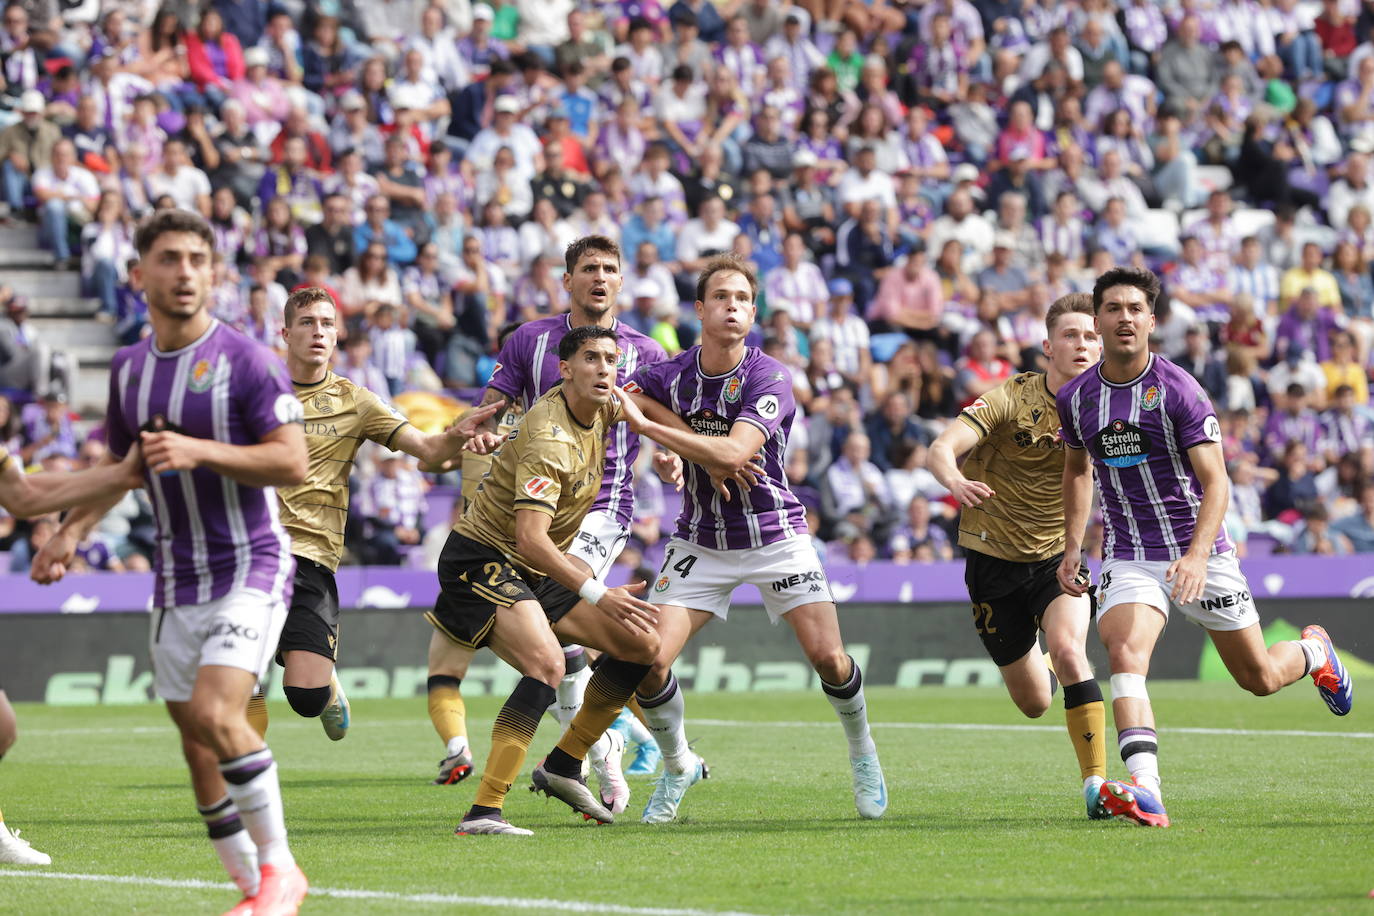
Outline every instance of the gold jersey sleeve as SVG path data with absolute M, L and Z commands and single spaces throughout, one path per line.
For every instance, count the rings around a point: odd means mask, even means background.
M 277 490 L 283 524 L 292 538 L 292 553 L 336 570 L 343 555 L 345 525 L 349 503 L 349 479 L 357 451 L 366 439 L 390 448 L 396 434 L 408 421 L 371 391 L 330 372 L 321 383 L 295 387 L 304 409 L 309 468 L 304 484 Z
M 977 443 L 964 460 L 962 472 L 969 479 L 986 483 L 996 494 L 977 506 L 962 509 L 958 541 L 963 547 L 1006 560 L 1026 563 L 1046 559 L 1062 552 L 1064 544 L 1064 514 L 1062 481 L 1064 454 L 1056 405 L 1043 374 L 1028 372 L 1013 377 L 974 401 L 957 416 L 980 436 Z
M 516 542 L 515 515 L 519 510 L 533 510 L 552 516 L 548 535 L 560 552 L 568 550 L 583 519 L 599 494 L 604 474 L 608 427 L 619 417 L 619 401 L 608 402 L 590 426 L 580 424 L 568 408 L 560 386 L 555 386 L 532 405 L 493 456 L 489 472 L 479 481 L 472 500 L 454 531 L 499 550 L 517 567 L 536 576 L 547 575 L 519 553 Z
M 491 467 L 492 454 L 480 455 L 465 451 L 461 455 L 461 494 L 466 513 L 466 507 L 471 506 L 479 483 Z M 499 416 L 496 428 L 497 435 L 507 438 L 523 418 L 523 409 L 512 400 L 508 400 L 506 407 Z

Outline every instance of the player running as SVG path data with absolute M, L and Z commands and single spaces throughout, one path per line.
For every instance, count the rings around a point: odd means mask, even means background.
M 673 821 L 685 791 L 705 774 L 701 759 L 685 743 L 682 694 L 669 668 L 689 638 L 714 618 L 726 619 L 733 590 L 746 582 L 758 588 L 771 621 L 786 620 L 822 681 L 822 687 L 840 719 L 848 741 L 855 803 L 862 818 L 879 818 L 887 807 L 887 791 L 867 720 L 860 668 L 845 650 L 828 579 L 807 534 L 803 507 L 789 488 L 784 471 L 784 454 L 795 411 L 789 369 L 745 343 L 756 312 L 757 280 L 744 262 L 726 255 L 709 260 L 697 280 L 696 311 L 701 321 L 701 343 L 664 363 L 640 369 L 622 394 L 631 428 L 678 452 L 688 463 L 683 508 L 652 595 L 659 608 L 660 656 L 639 689 L 638 698 L 662 751 L 666 767 L 642 816 L 647 824 Z M 761 454 L 757 486 L 726 502 L 707 469 L 720 463 L 742 475 Z M 673 418 L 684 419 L 692 431 L 677 430 Z
M 637 368 L 667 359 L 660 344 L 612 317 L 623 280 L 620 250 L 615 242 L 602 236 L 587 236 L 572 243 L 566 250 L 563 284 L 570 296 L 570 312 L 525 323 L 516 329 L 501 349 L 481 406 L 504 403 L 526 410 L 560 380 L 559 351 L 561 340 L 574 328 L 592 326 L 612 329 L 617 342 L 617 383 L 624 383 Z M 614 427 L 607 451 L 605 478 L 568 554 L 596 578 L 603 578 L 623 549 L 628 538 L 633 506 L 633 466 L 639 452 L 639 439 L 622 424 Z M 446 757 L 440 764 L 436 784 L 454 784 L 467 776 L 472 766 L 460 687 L 473 653 L 435 633 L 430 640 L 428 689 L 430 718 L 446 747 Z M 625 740 L 615 732 L 593 748 L 591 757 L 605 804 L 619 813 L 628 802 L 629 788 L 619 768 Z M 581 646 L 567 646 L 564 681 L 558 685 L 557 719 L 565 726 L 577 713 L 588 675 Z M 671 473 L 670 463 L 659 456 L 660 473 Z
M 448 538 L 438 564 L 441 593 L 427 619 L 447 639 L 471 652 L 485 645 L 523 675 L 493 723 L 492 746 L 474 803 L 455 833 L 528 835 L 532 832 L 509 824 L 501 814 L 505 797 L 519 773 L 541 716 L 553 701 L 565 668 L 560 639 L 606 652 L 588 685 L 586 703 L 559 747 L 582 754 L 615 719 L 657 655 L 656 609 L 630 594 L 645 584 L 609 589 L 566 554 L 599 493 L 605 467 L 610 427 L 624 419 L 614 392 L 619 351 L 615 331 L 599 327 L 577 327 L 564 335 L 558 347 L 561 384 L 534 403 L 493 457 L 491 469 L 478 486 L 474 500 Z M 535 770 L 536 785 L 593 818 L 610 823 L 613 817 L 588 789 L 578 769 L 573 776 Z M 579 725 L 598 723 L 590 733 Z
M 349 479 L 355 456 L 365 440 L 416 457 L 427 466 L 441 465 L 458 455 L 483 420 L 497 412 L 498 404 L 476 411 L 442 433 L 424 434 L 370 391 L 329 370 L 338 343 L 337 309 L 328 291 L 309 286 L 292 293 L 285 303 L 282 336 L 286 344 L 286 367 L 302 407 L 310 467 L 305 483 L 277 491 L 283 525 L 290 535 L 296 567 L 292 598 L 277 647 L 276 661 L 284 666 L 283 690 L 293 710 L 307 718 L 319 717 L 327 737 L 336 741 L 346 736 L 350 723 L 350 706 L 335 674 L 340 614 L 335 574 L 342 558 L 349 499 Z M 265 704 L 252 717 L 261 734 L 266 732 L 267 716 Z
M 1150 657 L 1172 606 L 1203 627 L 1239 686 L 1263 697 L 1311 673 L 1325 703 L 1339 716 L 1350 712 L 1353 685 L 1323 628 L 1306 626 L 1299 641 L 1281 641 L 1266 649 L 1255 604 L 1222 521 L 1230 498 L 1219 423 L 1206 393 L 1191 375 L 1149 350 L 1148 339 L 1155 327 L 1154 306 L 1161 284 L 1151 271 L 1116 267 L 1097 278 L 1092 301 L 1104 353 L 1100 365 L 1064 385 L 1055 396 L 1067 451 L 1064 474 L 1066 544 L 1057 577 L 1065 593 L 1083 595 L 1087 586 L 1078 578 L 1094 469 L 1105 522 L 1104 560 L 1097 591 L 1097 628 L 1110 658 L 1114 716 L 1120 752 L 1134 782 L 1106 781 L 1100 791 L 1107 812 L 1147 825 L 1170 825 L 1162 801 L 1155 722 L 1146 687 Z
M 277 767 L 270 750 L 247 722 L 246 704 L 271 657 L 285 616 L 292 569 L 288 536 L 279 521 L 274 487 L 302 484 L 309 468 L 299 405 L 283 366 L 268 349 L 212 318 L 208 309 L 214 236 L 203 218 L 183 210 L 161 210 L 149 217 L 135 233 L 139 262 L 133 270 L 146 293 L 152 336 L 119 351 L 112 362 L 106 424 L 111 462 L 141 443 L 157 528 L 156 575 L 150 638 L 155 688 L 180 731 L 196 800 L 221 861 L 245 897 L 230 913 L 269 916 L 296 913 L 308 884 L 288 846 Z M 80 541 L 118 497 L 114 494 L 94 506 L 75 510 L 33 559 L 32 577 L 45 584 L 61 578 Z
M 938 437 L 930 449 L 930 470 L 961 504 L 959 543 L 967 551 L 966 576 L 976 630 L 1000 671 L 1013 701 L 1030 719 L 1042 716 L 1052 701 L 1053 683 L 1038 646 L 1038 631 L 1043 629 L 1054 673 L 1063 683 L 1066 726 L 1079 763 L 1088 817 L 1107 818 L 1099 791 L 1106 778 L 1105 712 L 1102 694 L 1089 666 L 1084 646 L 1091 615 L 1089 598 L 1064 594 L 1056 577 L 1063 550 L 1063 449 L 1054 395 L 1064 384 L 1091 368 L 1098 360 L 1101 345 L 1094 325 L 1091 296 L 1078 292 L 1056 300 L 1046 315 L 1047 338 L 1041 346 L 1049 364 L 1045 373 L 1029 372 L 1016 375 L 971 403 Z

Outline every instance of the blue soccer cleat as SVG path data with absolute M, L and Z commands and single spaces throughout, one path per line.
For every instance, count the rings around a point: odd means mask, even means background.
M 676 819 L 678 808 L 687 789 L 699 781 L 709 777 L 709 770 L 704 760 L 693 753 L 694 762 L 687 772 L 679 774 L 670 772 L 666 769 L 656 782 L 654 790 L 643 812 L 642 821 L 649 824 L 669 823 Z
M 636 746 L 634 761 L 624 770 L 626 775 L 651 775 L 656 772 L 662 760 L 662 752 L 655 741 L 649 740 Z
M 1109 819 L 1113 816 L 1106 809 L 1100 791 L 1106 780 L 1101 777 L 1093 776 L 1084 781 L 1083 793 L 1088 819 Z
M 1309 625 L 1303 629 L 1301 635 L 1303 639 L 1317 639 L 1323 643 L 1326 655 L 1326 661 L 1324 665 L 1312 671 L 1311 675 L 1322 698 L 1334 714 L 1342 716 L 1346 715 L 1351 711 L 1353 700 L 1353 682 L 1347 670 L 1340 661 L 1326 631 L 1320 625 Z
M 335 676 L 331 682 L 334 689 L 334 700 L 321 712 L 320 720 L 326 735 L 333 741 L 342 740 L 346 735 L 351 724 L 351 712 L 349 702 Z
M 1116 780 L 1109 780 L 1104 782 L 1099 791 L 1104 808 L 1110 815 L 1126 818 L 1144 826 L 1169 827 L 1170 822 L 1163 805 L 1153 793 L 1137 784 L 1129 784 Z

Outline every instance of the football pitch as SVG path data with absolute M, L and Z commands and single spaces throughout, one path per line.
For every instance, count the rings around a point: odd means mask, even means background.
M 1308 681 L 1261 700 L 1227 684 L 1151 683 L 1158 718 L 1166 803 L 1175 826 L 1165 830 L 1086 820 L 1060 702 L 1039 722 L 1024 720 L 999 689 L 870 690 L 868 703 L 892 801 L 882 821 L 862 822 L 854 813 L 841 728 L 820 692 L 688 695 L 689 735 L 712 768 L 712 778 L 688 791 L 679 823 L 651 828 L 637 823 L 650 779 L 633 777 L 631 808 L 616 826 L 595 827 L 517 783 L 505 811 L 512 822 L 536 831 L 533 837 L 455 837 L 451 831 L 472 797 L 477 777 L 450 788 L 427 785 L 442 754 L 422 699 L 355 702 L 351 734 L 337 745 L 282 703 L 272 703 L 271 747 L 279 760 L 293 850 L 313 884 L 303 913 L 547 912 L 703 916 L 730 914 L 1132 911 L 1184 913 L 1245 911 L 1374 913 L 1374 764 L 1374 736 L 1358 710 L 1345 720 L 1329 715 Z M 0 804 L 8 820 L 54 859 L 48 868 L 0 867 L 0 914 L 218 913 L 236 902 L 196 814 L 174 732 L 160 707 L 53 708 L 20 705 L 20 741 L 0 766 Z M 480 697 L 468 703 L 468 719 L 480 768 L 498 700 Z M 530 756 L 543 755 L 558 737 L 555 722 L 545 718 Z M 1109 774 L 1125 775 L 1109 728 Z

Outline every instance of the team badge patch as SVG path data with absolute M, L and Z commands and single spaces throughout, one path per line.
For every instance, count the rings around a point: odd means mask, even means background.
M 213 385 L 215 373 L 209 360 L 201 358 L 192 365 L 187 385 L 189 390 L 196 393 L 202 393 L 206 391 Z
M 669 579 L 666 575 L 659 578 L 654 587 L 654 592 L 661 592 L 666 591 L 669 585 Z
M 324 393 L 318 393 L 312 399 L 312 405 L 316 412 L 323 414 L 330 414 L 335 412 L 333 399 Z
M 523 487 L 524 492 L 530 497 L 541 498 L 550 490 L 554 487 L 553 481 L 547 478 L 535 476 L 526 481 Z
M 1143 410 L 1154 410 L 1158 408 L 1162 402 L 1163 396 L 1163 391 L 1158 385 L 1151 385 L 1141 394 L 1140 403 Z
M 616 366 L 619 370 L 625 368 L 628 359 L 627 352 L 624 348 L 617 347 L 616 357 Z
M 725 401 L 729 403 L 734 403 L 738 401 L 740 397 L 742 387 L 742 383 L 738 377 L 731 377 L 726 383 L 724 387 L 723 393 Z
M 625 392 L 630 393 L 640 393 L 644 390 L 640 387 L 637 382 L 631 380 L 626 382 L 622 387 Z

